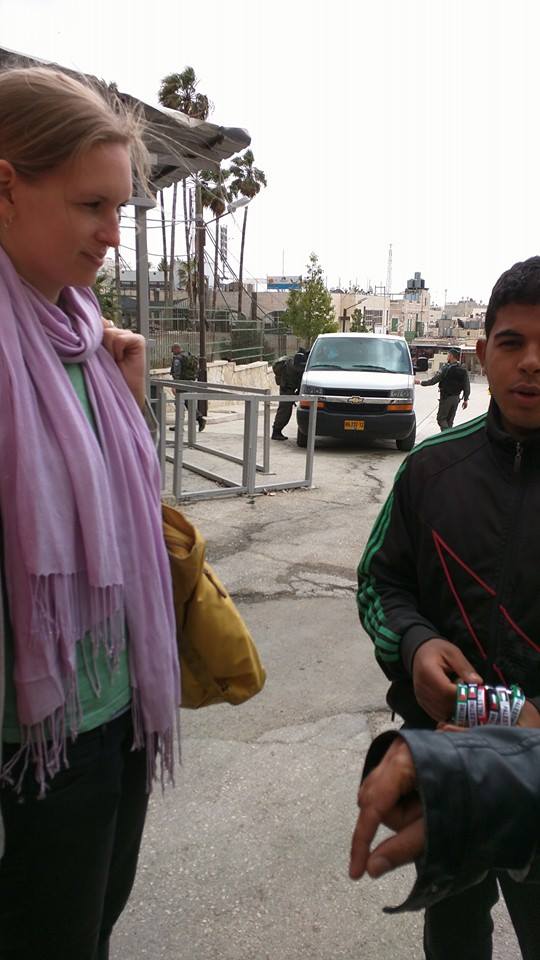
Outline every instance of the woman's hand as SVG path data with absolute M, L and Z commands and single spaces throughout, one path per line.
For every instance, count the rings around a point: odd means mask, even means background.
M 144 337 L 131 331 L 114 327 L 109 321 L 103 318 L 104 329 L 103 344 L 118 365 L 130 390 L 140 407 L 144 407 L 145 391 L 146 353 L 146 345 Z

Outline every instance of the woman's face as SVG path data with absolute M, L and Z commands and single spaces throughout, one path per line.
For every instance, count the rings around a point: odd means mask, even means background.
M 51 301 L 56 302 L 63 286 L 89 286 L 93 284 L 109 248 L 119 246 L 119 216 L 121 206 L 130 199 L 132 188 L 130 156 L 126 146 L 119 144 L 102 144 L 91 148 L 78 158 L 33 181 L 24 180 L 15 175 L 9 194 L 11 202 L 9 224 L 2 232 L 2 244 L 20 275 Z

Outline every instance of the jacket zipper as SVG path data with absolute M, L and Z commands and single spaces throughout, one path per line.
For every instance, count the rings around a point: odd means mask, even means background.
M 518 516 L 520 515 L 524 493 L 524 484 L 521 474 L 523 451 L 523 445 L 520 441 L 516 442 L 513 464 L 513 474 L 516 486 L 514 491 L 512 508 L 510 512 L 509 524 L 507 529 L 509 534 L 504 543 L 504 562 L 496 592 L 496 596 L 493 599 L 493 611 L 491 621 L 490 640 L 488 648 L 490 674 L 492 668 L 492 664 L 496 662 L 499 651 L 499 636 L 502 628 L 498 606 L 503 601 L 508 572 L 513 569 L 515 538 Z
M 523 446 L 521 442 L 516 442 L 516 449 L 514 459 L 513 470 L 514 474 L 520 473 L 523 450 Z

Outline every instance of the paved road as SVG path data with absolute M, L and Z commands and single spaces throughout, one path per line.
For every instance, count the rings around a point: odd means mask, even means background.
M 353 445 L 324 440 L 316 454 L 315 488 L 249 499 L 232 499 L 191 504 L 186 510 L 207 536 L 209 557 L 236 597 L 257 641 L 269 674 L 266 688 L 258 698 L 238 708 L 223 706 L 192 713 L 182 711 L 183 765 L 176 790 L 153 796 L 136 889 L 115 935 L 112 960 L 383 960 L 416 960 L 422 956 L 420 916 L 386 917 L 381 906 L 403 900 L 413 880 L 410 869 L 376 882 L 351 883 L 346 877 L 347 855 L 355 812 L 355 792 L 363 757 L 372 736 L 391 722 L 385 704 L 386 681 L 373 661 L 371 644 L 358 625 L 354 598 L 355 570 L 362 548 L 403 456 L 392 443 Z M 229 451 L 239 450 L 242 422 L 211 414 L 204 439 Z M 279 478 L 302 475 L 304 452 L 290 444 L 273 444 L 273 468 Z M 417 390 L 419 440 L 435 432 L 436 387 Z M 502 910 L 498 911 L 496 958 L 515 960 L 519 955 Z M 459 421 L 476 416 L 488 406 L 486 384 L 474 384 L 469 410 L 459 412 Z

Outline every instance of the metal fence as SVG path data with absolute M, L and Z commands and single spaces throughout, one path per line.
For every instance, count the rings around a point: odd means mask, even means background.
M 302 342 L 288 331 L 283 325 L 271 318 L 250 319 L 224 310 L 208 310 L 206 324 L 206 360 L 232 360 L 239 364 L 262 360 L 271 362 L 278 356 L 295 353 Z M 185 349 L 198 356 L 200 339 L 199 321 L 194 311 L 180 308 L 167 309 L 149 304 L 149 328 L 150 332 L 149 357 L 151 369 L 161 369 L 169 365 L 172 344 L 178 342 Z M 124 324 L 130 325 L 129 317 L 124 317 Z
M 290 355 L 296 352 L 301 343 L 297 337 L 265 331 L 253 326 L 230 330 L 214 328 L 214 324 L 209 322 L 206 334 L 206 361 L 223 360 L 233 361 L 237 363 L 248 363 L 260 360 L 271 362 L 278 357 L 286 354 Z M 199 329 L 152 329 L 149 348 L 150 369 L 161 369 L 170 365 L 172 343 L 178 343 L 195 356 L 199 356 Z
M 158 453 L 161 465 L 163 494 L 171 495 L 178 501 L 211 499 L 243 494 L 252 495 L 272 491 L 312 486 L 317 404 L 319 397 L 301 397 L 310 402 L 304 478 L 299 479 L 257 482 L 257 473 L 268 475 L 270 471 L 270 403 L 276 401 L 297 401 L 297 395 L 272 395 L 269 391 L 244 388 L 199 385 L 189 381 L 174 381 L 157 378 L 151 378 L 151 393 L 154 410 L 159 426 Z M 197 401 L 223 400 L 225 398 L 244 405 L 244 416 L 241 457 L 200 442 L 197 431 Z M 185 458 L 186 449 L 210 454 L 214 457 L 238 464 L 242 467 L 241 480 L 237 482 Z M 193 491 L 183 491 L 183 473 L 187 470 L 214 482 L 218 488 Z M 174 403 L 174 440 L 169 441 L 167 433 L 167 407 Z M 262 439 L 263 451 L 262 463 L 257 462 L 258 439 Z M 262 437 L 259 437 L 259 411 L 263 404 Z M 172 482 L 168 483 L 171 475 L 167 465 L 172 464 Z M 187 412 L 187 433 L 183 430 Z

